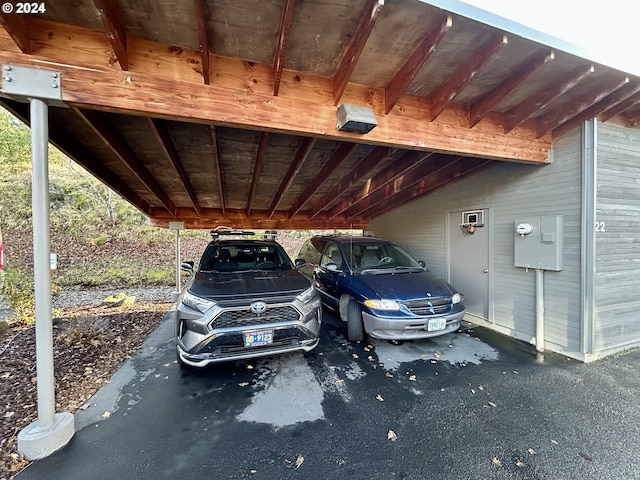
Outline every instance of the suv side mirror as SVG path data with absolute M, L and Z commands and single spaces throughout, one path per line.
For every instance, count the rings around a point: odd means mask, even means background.
M 340 273 L 342 272 L 335 263 L 328 263 L 325 267 L 328 271 L 336 273 Z
M 194 262 L 192 261 L 187 261 L 181 263 L 180 269 L 192 275 L 194 272 Z
M 297 258 L 295 261 L 295 265 L 296 269 L 302 268 L 302 267 L 306 266 L 307 263 L 305 259 L 301 258 Z

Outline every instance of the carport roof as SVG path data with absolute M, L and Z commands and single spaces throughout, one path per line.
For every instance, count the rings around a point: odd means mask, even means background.
M 553 139 L 593 117 L 633 128 L 640 119 L 640 79 L 617 69 L 589 61 L 571 50 L 511 24 L 482 21 L 464 16 L 479 11 L 451 1 L 386 0 L 242 0 L 178 0 L 158 2 L 118 0 L 46 0 L 46 11 L 33 14 L 1 13 L 0 61 L 5 64 L 60 72 L 61 97 L 67 108 L 53 107 L 49 110 L 51 142 L 162 226 L 182 220 L 188 228 L 209 228 L 221 225 L 252 228 L 365 228 L 372 218 L 492 164 L 495 160 L 545 164 Z M 336 108 L 343 103 L 371 108 L 378 126 L 365 135 L 336 130 Z M 3 93 L 0 103 L 28 123 L 29 106 Z

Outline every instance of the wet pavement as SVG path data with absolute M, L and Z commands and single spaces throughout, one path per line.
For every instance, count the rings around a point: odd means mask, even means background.
M 346 341 L 346 327 L 330 313 L 325 313 L 321 343 L 313 352 L 218 365 L 200 371 L 182 370 L 176 362 L 171 320 L 167 318 L 145 343 L 142 350 L 121 368 L 110 383 L 93 398 L 89 407 L 76 415 L 76 435 L 65 449 L 34 463 L 17 476 L 17 480 L 72 479 L 294 479 L 640 479 L 640 350 L 587 365 L 552 354 L 537 359 L 532 347 L 479 328 L 430 340 L 393 344 L 378 340 L 353 344 Z

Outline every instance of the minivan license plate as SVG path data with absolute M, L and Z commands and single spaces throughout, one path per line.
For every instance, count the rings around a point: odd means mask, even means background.
M 273 343 L 273 330 L 266 330 L 264 331 L 260 331 L 244 332 L 244 343 L 245 347 L 252 347 L 268 345 Z
M 446 318 L 437 318 L 433 319 L 429 319 L 428 322 L 428 331 L 434 331 L 441 330 L 446 328 Z

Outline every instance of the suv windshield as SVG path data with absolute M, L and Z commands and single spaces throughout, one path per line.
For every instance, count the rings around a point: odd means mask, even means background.
M 237 272 L 255 270 L 288 270 L 293 268 L 291 261 L 282 248 L 278 244 L 233 242 L 225 241 L 209 245 L 203 255 L 200 265 L 200 271 Z
M 349 242 L 342 245 L 346 260 L 351 270 L 355 273 L 362 273 L 368 270 L 386 269 L 391 268 L 423 269 L 423 267 L 406 252 L 399 247 L 389 243 L 364 242 L 360 243 L 356 242 Z

